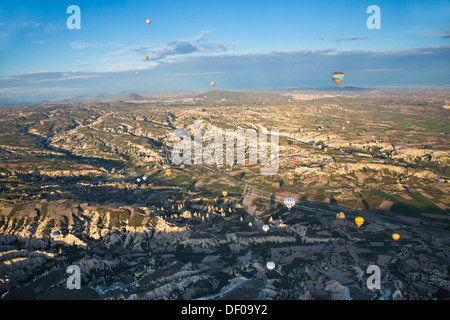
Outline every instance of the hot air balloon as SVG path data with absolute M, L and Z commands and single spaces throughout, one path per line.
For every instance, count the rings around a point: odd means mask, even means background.
M 284 198 L 284 203 L 288 208 L 289 210 L 294 206 L 295 202 L 295 198 L 291 197 L 293 196 L 288 196 Z
M 170 168 L 165 171 L 168 176 L 169 176 L 169 178 L 172 173 L 171 169 Z
M 146 19 L 146 23 L 149 25 L 151 22 L 151 20 L 150 19 Z
M 147 56 L 145 56 L 145 60 L 148 60 L 150 58 Z
M 395 232 L 392 236 L 392 237 L 394 240 L 398 240 L 400 237 L 400 235 L 396 233 Z
M 46 123 L 45 122 L 41 120 L 40 123 L 42 126 Z
M 142 179 L 145 181 L 146 179 L 147 181 L 148 176 L 149 175 L 144 175 Z
M 183 165 L 182 163 L 180 167 L 182 168 L 180 169 L 182 169 L 186 168 L 185 167 L 184 163 Z
M 345 219 L 345 213 L 343 212 L 339 212 L 336 216 L 337 219 Z
M 307 254 L 307 255 L 311 257 L 312 255 L 313 257 L 314 253 L 311 249 L 308 249 Z
M 269 226 L 266 224 L 262 226 L 262 230 L 265 232 L 267 232 L 269 230 Z
M 332 79 L 339 87 L 339 85 L 342 81 L 344 78 L 344 73 L 340 72 L 334 72 L 332 75 Z
M 140 123 L 135 124 L 138 126 L 136 127 L 140 127 Z
M 53 232 L 52 232 L 51 236 L 54 238 L 56 238 L 60 236 L 61 234 L 62 233 L 58 230 L 57 230 Z
M 349 167 L 345 166 L 347 167 L 344 168 L 347 173 L 349 171 Z
M 228 191 L 223 191 L 222 193 L 224 197 L 226 197 L 228 193 L 226 192 Z
M 216 83 L 214 82 L 216 81 L 211 81 L 211 86 L 214 87 Z
M 288 162 L 289 164 L 292 168 L 296 166 L 297 164 L 297 159 L 293 158 L 289 158 L 291 159 L 288 159 Z
M 364 219 L 361 217 L 356 217 L 355 220 L 355 222 L 358 226 L 358 228 L 364 223 Z
M 275 263 L 271 261 L 267 262 L 266 265 L 267 269 L 272 270 L 275 268 Z
M 141 182 L 141 179 L 139 178 L 137 178 L 137 182 Z
M 136 74 L 139 74 L 138 70 L 137 72 L 136 70 Z

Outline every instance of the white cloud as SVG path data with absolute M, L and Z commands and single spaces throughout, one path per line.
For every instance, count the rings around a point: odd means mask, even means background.
M 350 37 L 342 37 L 336 40 L 336 42 L 347 41 L 363 40 L 367 40 L 371 38 L 370 37 L 354 36 Z

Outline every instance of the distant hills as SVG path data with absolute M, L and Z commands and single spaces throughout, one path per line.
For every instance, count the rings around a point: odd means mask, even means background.
M 120 100 L 125 101 L 141 101 L 145 99 L 141 96 L 137 94 L 133 93 L 129 93 L 120 99 Z

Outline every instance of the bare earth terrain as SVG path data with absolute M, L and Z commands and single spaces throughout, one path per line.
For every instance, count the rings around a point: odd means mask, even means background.
M 270 92 L 230 91 L 186 92 L 147 97 L 128 95 L 117 101 L 47 103 L 34 106 L 9 106 L 0 108 L 0 292 L 2 299 L 364 299 L 449 299 L 450 219 L 450 138 L 449 90 L 389 90 L 381 91 L 286 91 Z M 176 142 L 170 138 L 176 129 L 186 129 L 193 137 L 194 121 L 202 121 L 202 129 L 253 129 L 257 131 L 279 129 L 279 165 L 276 175 L 261 175 L 262 164 L 173 164 L 171 152 Z M 81 290 L 69 290 L 66 286 L 68 265 L 79 265 L 82 275 Z M 368 289 L 366 269 L 371 264 L 381 268 L 381 290 Z M 297 203 L 289 211 L 283 202 L 285 196 L 293 196 Z M 364 217 L 364 224 L 359 228 L 353 219 Z M 268 260 L 277 266 L 272 271 L 266 268 Z M 345 219 L 336 219 L 338 212 L 345 212 Z M 400 234 L 400 240 L 393 240 L 392 233 Z M 264 223 L 271 227 L 266 233 L 262 229 Z

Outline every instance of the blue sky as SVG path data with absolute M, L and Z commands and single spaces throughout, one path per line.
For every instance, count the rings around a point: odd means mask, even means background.
M 369 86 L 450 86 L 450 1 L 282 1 L 229 0 L 225 1 L 150 1 L 23 1 L 0 1 L 0 99 L 46 99 L 75 96 L 92 93 L 112 93 L 128 90 L 159 90 L 163 89 L 192 90 L 208 89 L 209 81 L 215 80 L 219 89 L 263 89 L 293 87 L 325 87 L 333 85 L 330 75 L 335 71 L 345 72 L 344 85 Z M 81 30 L 70 30 L 66 27 L 67 7 L 74 4 L 81 8 Z M 370 30 L 366 27 L 367 7 L 374 4 L 381 8 L 381 29 Z M 149 27 L 145 22 L 146 18 L 152 19 Z M 150 60 L 143 60 L 147 54 Z

